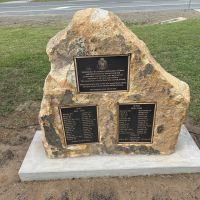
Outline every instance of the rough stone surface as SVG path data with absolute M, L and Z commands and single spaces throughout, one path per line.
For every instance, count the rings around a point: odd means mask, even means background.
M 88 9 L 77 11 L 68 27 L 55 35 L 49 42 L 47 46 L 47 52 L 51 65 L 51 70 L 45 81 L 43 98 L 40 113 L 40 123 L 43 128 L 44 134 L 44 138 L 43 142 L 47 155 L 52 158 L 59 157 L 69 157 L 95 154 L 112 153 L 133 154 L 137 153 L 150 154 L 154 153 L 167 154 L 174 152 L 181 126 L 186 114 L 190 99 L 189 86 L 184 82 L 179 80 L 165 71 L 155 60 L 150 53 L 143 41 L 139 40 L 137 36 L 125 26 L 119 18 L 112 13 L 101 9 Z M 132 53 L 130 65 L 130 83 L 128 92 L 92 93 L 88 94 L 77 93 L 76 87 L 74 62 L 73 60 L 74 56 L 101 55 L 127 54 Z M 153 144 L 117 144 L 117 103 L 123 103 L 156 102 L 157 106 L 155 117 Z M 100 134 L 100 144 L 85 144 L 69 146 L 65 146 L 65 139 L 58 108 L 58 106 L 81 104 L 97 104 L 99 105 L 98 122 Z

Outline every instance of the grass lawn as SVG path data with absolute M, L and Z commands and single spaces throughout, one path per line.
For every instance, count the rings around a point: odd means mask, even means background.
M 0 0 L 0 3 L 13 1 L 15 0 Z
M 53 2 L 56 1 L 54 2 L 59 1 L 65 1 L 63 0 L 32 0 L 32 2 L 47 2 L 51 1 Z M 14 1 L 16 0 L 0 0 L 0 3 L 7 2 Z
M 51 2 L 62 1 L 66 1 L 64 0 L 32 0 L 32 2 Z
M 42 90 L 45 78 L 50 68 L 50 64 L 47 56 L 45 52 L 46 45 L 48 41 L 55 33 L 63 28 L 63 25 L 52 26 L 22 27 L 1 27 L 0 30 L 0 98 L 0 115 L 5 115 L 15 109 L 17 105 L 29 100 L 40 101 L 42 97 Z M 181 79 L 185 81 L 190 85 L 192 97 L 190 107 L 190 114 L 195 122 L 200 123 L 200 20 L 191 20 L 172 24 L 159 25 L 129 26 L 141 39 L 145 41 L 151 52 L 159 63 L 169 72 Z

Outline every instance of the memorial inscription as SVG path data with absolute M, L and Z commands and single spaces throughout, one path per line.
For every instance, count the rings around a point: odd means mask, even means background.
M 116 90 L 122 91 L 126 91 L 128 90 L 129 68 L 129 64 L 130 54 L 126 55 L 104 56 L 92 56 L 76 57 L 75 60 L 76 74 L 77 86 L 78 92 L 89 92 L 118 91 Z
M 150 154 L 154 153 L 167 154 L 174 153 L 181 125 L 186 117 L 190 99 L 190 93 L 189 86 L 164 70 L 161 66 L 153 57 L 144 42 L 139 39 L 119 18 L 111 12 L 97 8 L 90 8 L 76 12 L 68 27 L 63 30 L 58 32 L 48 43 L 46 51 L 51 63 L 51 69 L 45 81 L 43 99 L 41 105 L 39 118 L 44 137 L 43 142 L 46 153 L 51 158 L 58 158 L 102 154 Z
M 60 112 L 64 130 L 67 145 L 77 144 L 90 143 L 94 143 L 99 142 L 98 134 L 97 117 L 97 107 L 95 106 L 79 106 L 75 107 L 62 107 L 60 108 Z
M 119 143 L 130 142 L 148 142 L 148 143 L 152 142 L 153 128 L 154 119 L 155 111 L 155 106 L 157 106 L 153 103 L 141 103 L 137 104 L 123 104 L 119 105 Z

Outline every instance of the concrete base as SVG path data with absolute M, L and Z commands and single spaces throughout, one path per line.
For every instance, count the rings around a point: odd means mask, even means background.
M 176 152 L 170 155 L 107 155 L 83 157 L 75 158 L 53 159 L 49 159 L 45 154 L 41 139 L 42 135 L 41 131 L 37 131 L 35 135 L 19 171 L 19 176 L 22 181 L 42 180 L 61 179 L 71 178 L 90 177 L 113 176 L 134 176 L 141 175 L 164 174 L 189 173 L 200 172 L 200 151 L 193 140 L 186 128 L 182 126 L 181 132 L 177 143 Z

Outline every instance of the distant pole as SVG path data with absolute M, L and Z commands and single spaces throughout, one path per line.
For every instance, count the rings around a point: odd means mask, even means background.
M 189 0 L 188 9 L 189 11 L 191 7 L 191 1 L 193 0 Z

